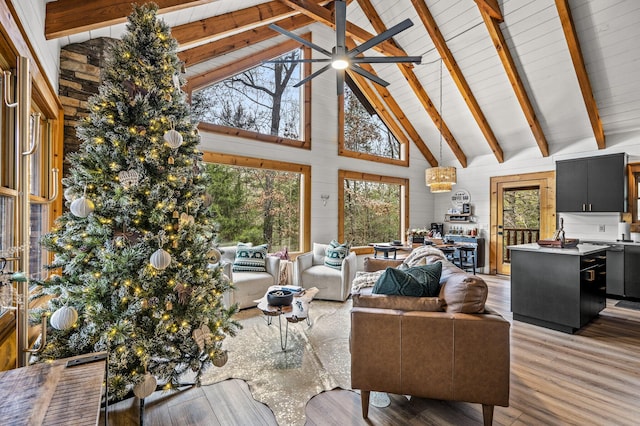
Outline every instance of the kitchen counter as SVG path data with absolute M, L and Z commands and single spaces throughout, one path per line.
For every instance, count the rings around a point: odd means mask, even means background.
M 507 248 L 513 251 L 532 251 L 540 253 L 549 253 L 566 255 L 583 256 L 593 254 L 605 250 L 610 246 L 604 244 L 600 245 L 585 243 L 581 243 L 573 248 L 558 248 L 542 247 L 535 243 L 531 243 L 529 244 L 525 244 L 508 246 Z

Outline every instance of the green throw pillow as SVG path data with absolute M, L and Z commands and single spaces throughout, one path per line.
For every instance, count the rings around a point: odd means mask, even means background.
M 398 295 L 419 297 L 424 296 L 425 290 L 422 284 L 412 276 L 400 270 L 394 268 L 388 267 L 376 282 L 371 292 L 375 294 Z
M 239 243 L 236 250 L 236 255 L 232 270 L 235 272 L 266 272 L 266 262 L 268 246 L 267 244 L 256 246 L 251 246 L 243 243 Z
M 336 240 L 332 240 L 329 245 L 326 249 L 324 262 L 325 266 L 327 266 L 336 269 L 341 270 L 342 263 L 349 253 L 350 247 L 348 243 L 340 244 Z
M 430 297 L 438 297 L 440 290 L 440 280 L 442 272 L 442 262 L 436 262 L 432 264 L 422 265 L 408 268 L 402 271 L 414 278 L 424 287 L 425 294 L 421 296 Z
M 430 265 L 423 265 L 402 270 L 388 267 L 377 281 L 372 290 L 372 293 L 380 294 L 409 296 L 420 297 L 438 297 L 440 286 L 439 282 L 443 265 L 440 261 Z

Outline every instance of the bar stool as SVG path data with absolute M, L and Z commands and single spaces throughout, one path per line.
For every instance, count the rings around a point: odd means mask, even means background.
M 458 255 L 459 265 L 460 269 L 467 270 L 471 268 L 475 276 L 476 272 L 475 247 L 460 246 L 462 247 L 458 247 Z
M 455 256 L 456 248 L 452 246 L 448 247 L 439 247 L 439 248 L 445 255 L 448 260 L 452 262 L 455 262 Z

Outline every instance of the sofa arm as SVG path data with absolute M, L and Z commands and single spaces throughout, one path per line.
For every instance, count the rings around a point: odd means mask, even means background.
M 266 268 L 266 272 L 270 274 L 274 279 L 273 285 L 278 285 L 280 280 L 280 264 L 281 258 L 274 256 L 267 256 L 265 264 Z
M 350 252 L 345 258 L 342 263 L 341 269 L 342 281 L 343 286 L 342 291 L 343 301 L 347 298 L 351 291 L 351 286 L 356 274 L 357 268 L 357 257 L 354 252 Z
M 311 267 L 313 262 L 313 252 L 307 252 L 297 256 L 294 261 L 294 285 L 301 286 L 302 281 L 301 277 L 303 271 Z
M 233 264 L 230 262 L 225 261 L 221 261 L 220 264 L 223 273 L 228 277 L 231 282 L 233 282 L 233 275 L 232 268 Z

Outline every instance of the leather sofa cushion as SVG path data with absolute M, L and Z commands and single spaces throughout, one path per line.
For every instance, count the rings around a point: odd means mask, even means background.
M 357 293 L 352 295 L 353 299 L 353 306 L 357 307 L 387 309 L 394 309 L 408 311 L 441 312 L 443 310 L 444 301 L 437 297 L 418 297 L 395 295 L 385 295 L 375 294 Z
M 385 270 L 388 267 L 396 267 L 402 264 L 403 260 L 387 259 L 382 259 L 378 258 L 366 257 L 364 260 L 364 272 L 373 272 L 381 270 Z
M 439 297 L 445 301 L 445 311 L 451 313 L 484 313 L 488 290 L 486 282 L 478 277 L 461 272 L 451 274 L 441 288 Z

